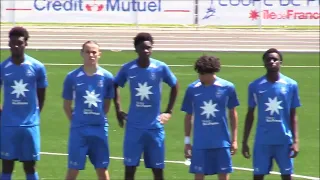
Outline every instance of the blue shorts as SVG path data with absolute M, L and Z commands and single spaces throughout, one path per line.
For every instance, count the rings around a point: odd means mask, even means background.
M 165 166 L 165 141 L 164 143 L 165 138 L 165 134 L 164 129 L 151 129 L 147 130 L 132 128 L 126 128 L 124 144 L 124 162 L 125 166 L 139 166 L 139 164 L 142 153 L 144 154 L 144 160 L 146 168 L 152 168 L 163 169 Z
M 0 139 L 1 145 L 1 159 L 8 160 L 31 161 L 36 161 L 40 160 L 40 127 L 38 126 L 34 126 L 32 127 L 3 127 L 2 126 L 0 134 L 1 140 Z
M 108 135 L 108 131 L 107 127 L 99 126 L 90 126 L 92 127 L 87 127 L 71 128 L 69 136 L 68 151 L 68 168 L 71 169 L 81 170 L 85 169 L 86 159 L 87 155 L 95 168 L 103 168 L 107 169 L 109 165 L 109 156 Z
M 203 149 L 194 149 L 193 147 L 192 154 L 191 163 L 189 172 L 195 174 L 211 175 L 220 174 L 228 174 L 233 172 L 232 165 L 232 160 L 231 155 L 230 148 L 225 148 Z
M 264 175 L 269 174 L 272 169 L 273 164 L 272 162 L 274 158 L 280 170 L 280 173 L 283 175 L 293 174 L 293 159 L 289 157 L 290 153 L 290 144 L 284 145 L 272 145 L 258 144 L 254 144 L 253 160 L 254 174 L 257 175 Z

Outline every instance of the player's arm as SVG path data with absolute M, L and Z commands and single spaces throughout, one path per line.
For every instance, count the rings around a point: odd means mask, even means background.
M 299 150 L 298 149 L 299 140 L 298 125 L 298 121 L 296 108 L 300 107 L 301 105 L 300 101 L 298 85 L 296 84 L 294 84 L 293 87 L 293 93 L 291 106 L 290 115 L 291 127 L 293 138 L 293 145 L 292 150 L 293 148 L 294 153 L 292 156 L 292 158 L 296 157 Z
M 114 94 L 115 92 L 114 98 L 114 102 L 115 108 L 117 112 L 120 111 L 121 111 L 121 106 L 120 95 L 120 91 L 119 87 L 124 87 L 126 83 L 127 79 L 127 73 L 125 72 L 125 68 L 123 65 L 117 74 L 114 79 Z
M 111 103 L 111 100 L 114 99 L 115 95 L 114 82 L 114 78 L 112 77 L 108 77 L 107 79 L 106 77 L 105 84 L 106 90 L 104 100 L 104 112 L 107 114 L 109 111 Z
M 190 158 L 191 156 L 191 139 L 190 141 L 192 127 L 193 113 L 193 102 L 192 91 L 190 87 L 188 87 L 185 93 L 182 104 L 181 108 L 181 112 L 182 111 L 186 113 L 184 120 L 184 133 L 185 137 L 184 140 L 185 148 L 184 146 L 185 156 L 186 158 Z
M 123 65 L 122 67 L 119 71 L 114 79 L 114 102 L 116 113 L 117 119 L 120 127 L 123 127 L 124 123 L 125 118 L 126 119 L 127 114 L 123 112 L 121 106 L 120 91 L 119 86 L 122 87 L 124 87 L 127 80 L 127 74 Z
M 188 87 L 185 93 L 182 104 L 181 108 L 181 112 L 182 111 L 186 113 L 184 120 L 185 142 L 186 144 L 190 144 L 190 139 L 192 127 L 193 111 L 193 102 L 192 91 L 190 87 Z
M 68 100 L 64 99 L 63 106 L 64 111 L 69 121 L 71 121 L 72 117 L 72 100 Z
M 63 103 L 63 108 L 66 115 L 69 121 L 70 120 L 71 122 L 72 117 L 72 113 L 73 109 L 72 107 L 73 99 L 73 95 L 74 91 L 73 86 L 73 82 L 70 74 L 68 74 L 64 81 L 63 88 L 63 90 L 62 95 L 64 100 Z
M 37 91 L 38 103 L 40 111 L 41 112 L 43 108 L 45 100 L 46 93 L 46 89 L 48 85 L 47 74 L 46 75 L 46 70 L 44 66 L 45 65 L 40 65 L 39 67 L 37 81 Z
M 46 88 L 37 88 L 37 94 L 39 105 L 40 113 L 42 110 L 44 105 L 46 92 Z
M 253 84 L 250 84 L 248 88 L 248 108 L 245 120 L 243 138 L 243 144 L 247 144 L 248 140 L 252 127 L 254 119 L 254 112 L 256 105 L 257 101 L 255 92 L 254 91 Z
M 191 114 L 186 113 L 184 120 L 184 128 L 185 140 L 185 144 L 191 144 L 190 137 L 191 137 L 192 123 L 193 115 Z
M 235 88 L 236 87 L 232 86 L 230 87 L 229 88 L 229 96 L 227 104 L 229 111 L 229 116 L 231 129 L 232 137 L 232 143 L 237 143 L 238 135 L 238 114 L 236 108 L 236 107 L 240 105 Z
M 175 104 L 176 100 L 178 94 L 179 86 L 177 79 L 173 73 L 171 71 L 167 65 L 165 65 L 163 70 L 164 76 L 164 82 L 170 86 L 171 88 L 169 98 L 169 100 L 165 113 L 167 113 L 171 114 Z
M 122 110 L 121 106 L 121 102 L 120 93 L 119 85 L 115 83 L 114 86 L 114 93 L 115 91 L 114 98 L 114 103 L 116 112 L 118 112 Z

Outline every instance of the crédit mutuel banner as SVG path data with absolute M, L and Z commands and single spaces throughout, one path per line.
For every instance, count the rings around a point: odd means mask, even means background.
M 152 24 L 193 24 L 197 22 L 201 25 L 239 25 L 243 26 L 262 25 L 308 25 L 319 26 L 319 0 L 22 0 L 18 1 L 12 0 L 1 0 L 1 22 L 35 22 L 39 23 L 43 22 L 50 23 L 95 23 Z M 198 16 L 194 16 L 197 11 Z

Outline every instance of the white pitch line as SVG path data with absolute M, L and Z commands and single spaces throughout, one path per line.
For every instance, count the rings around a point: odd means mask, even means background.
M 88 38 L 84 40 L 86 40 L 94 38 L 128 38 L 130 41 L 133 37 L 132 36 L 128 36 L 116 35 L 112 36 L 104 35 L 88 35 L 74 34 L 76 35 L 68 34 L 47 34 L 49 35 L 41 34 L 36 34 L 32 35 L 31 40 L 38 39 L 37 37 L 44 37 L 49 39 L 49 37 L 78 37 L 84 38 L 86 37 Z M 197 36 L 193 37 L 189 36 L 182 37 L 184 36 L 172 36 L 174 35 L 168 36 L 164 36 L 158 35 L 160 36 L 153 36 L 157 39 L 164 38 L 168 38 L 173 39 L 171 38 L 180 39 L 256 39 L 260 37 L 252 37 L 248 36 L 244 37 L 242 36 L 238 37 L 222 36 L 216 37 L 218 36 L 210 36 L 206 37 L 204 36 Z M 320 37 L 315 37 L 309 38 L 311 37 L 304 37 L 298 36 L 293 39 L 298 40 L 318 40 L 319 38 Z M 264 40 L 279 40 L 279 37 L 264 37 Z M 292 40 L 292 37 L 288 36 L 289 37 L 281 37 L 281 41 L 290 40 Z M 2 35 L 1 40 L 8 40 L 8 37 Z M 264 41 L 257 41 L 260 42 L 266 42 Z M 156 40 L 157 42 L 160 40 Z M 76 39 L 79 40 L 78 38 Z
M 313 41 L 302 41 L 289 39 L 287 40 L 282 39 L 275 42 L 274 40 L 266 40 L 264 39 L 263 41 L 259 40 L 233 40 L 237 38 L 226 38 L 229 39 L 227 43 L 263 43 L 265 44 L 259 44 L 262 46 L 269 45 L 265 43 L 268 43 L 272 44 L 285 43 L 291 43 L 308 44 L 319 45 L 318 41 L 311 42 Z M 79 43 L 74 43 L 78 41 L 84 42 L 88 40 L 88 39 L 79 38 L 75 39 L 61 38 L 62 37 L 58 38 L 35 38 L 28 40 L 33 44 L 39 44 L 44 43 L 41 41 L 53 41 L 49 43 L 52 44 L 77 44 Z M 132 39 L 117 39 L 117 37 L 110 37 L 96 36 L 95 38 L 91 37 L 89 38 L 92 39 L 98 38 L 98 40 L 105 39 L 110 43 L 106 43 L 108 44 L 125 44 L 132 43 Z M 156 39 L 157 45 L 162 45 L 162 44 L 158 42 L 177 42 L 181 43 L 185 42 L 189 43 L 191 42 L 193 43 L 189 45 L 194 45 L 195 41 L 194 39 L 187 39 L 183 37 L 180 37 L 183 39 L 177 39 L 173 38 L 169 39 L 161 39 L 157 40 Z M 194 38 L 197 39 L 197 44 L 208 43 L 224 43 L 227 41 L 225 40 L 218 40 L 210 39 L 206 38 L 205 40 L 201 40 L 200 38 Z M 6 44 L 9 39 L 7 38 L 1 38 L 1 41 L 5 41 Z M 177 44 L 173 43 L 172 45 L 183 45 L 181 44 Z M 67 41 L 72 41 L 72 43 L 66 42 Z M 65 41 L 63 42 L 55 42 L 57 41 Z M 233 45 L 238 46 L 237 44 L 233 44 Z M 101 44 L 106 44 L 104 43 L 98 43 Z M 113 38 L 111 39 L 107 39 L 109 38 Z M 246 46 L 248 45 L 244 45 L 242 46 Z M 109 41 L 114 41 L 112 42 Z
M 222 67 L 235 68 L 261 68 L 265 66 L 255 66 L 237 65 L 222 65 Z M 44 63 L 44 65 L 49 66 L 79 66 L 84 64 L 68 64 L 50 63 Z M 280 67 L 289 68 L 320 68 L 320 66 L 282 66 Z M 98 65 L 105 66 L 116 67 L 120 67 L 124 64 L 100 64 Z M 169 65 L 167 66 L 174 67 L 193 67 L 193 65 Z
M 148 29 L 149 33 L 156 34 L 211 34 L 209 35 L 216 34 L 225 34 L 229 35 L 230 33 L 237 34 L 246 35 L 250 34 L 267 35 L 282 35 L 287 36 L 293 34 L 304 37 L 307 36 L 318 36 L 317 31 L 311 32 L 296 32 L 288 31 L 284 32 L 268 31 L 249 31 L 251 32 L 245 31 L 239 31 L 235 30 L 229 31 L 209 30 L 211 31 L 205 30 L 187 30 L 189 31 L 181 30 L 158 30 Z M 136 33 L 142 31 L 142 29 L 96 29 L 93 27 L 89 29 L 84 28 L 76 29 L 63 29 L 61 26 L 61 29 L 51 29 L 47 28 L 43 29 L 28 29 L 29 33 L 31 34 L 35 32 L 49 32 L 64 33 L 68 32 L 69 33 L 106 33 L 110 32 L 115 33 L 115 32 L 122 33 L 124 32 L 129 33 Z M 1 29 L 1 33 L 2 32 L 8 33 L 9 29 L 7 30 Z
M 265 52 L 266 48 L 234 48 L 236 47 L 228 48 L 177 48 L 159 48 L 155 47 L 154 50 L 158 51 L 177 52 Z M 28 46 L 28 49 L 33 50 L 79 50 L 82 48 L 79 46 L 75 47 L 64 45 L 66 46 L 46 46 L 48 45 L 42 46 L 35 46 L 31 45 L 33 46 Z M 312 48 L 305 49 L 301 49 L 301 47 L 298 49 L 289 49 L 285 48 L 281 49 L 280 48 L 281 52 L 302 53 L 319 53 L 319 48 L 312 49 Z M 132 51 L 135 49 L 132 47 L 100 47 L 100 50 L 108 50 L 116 52 L 125 51 Z M 6 43 L 6 45 L 1 45 L 0 43 L 0 50 L 9 50 L 9 48 Z
M 307 179 L 312 180 L 319 180 L 320 178 L 316 177 L 315 177 L 300 175 L 293 174 L 292 177 Z M 45 155 L 63 156 L 67 156 L 69 154 L 62 153 L 58 153 L 44 152 L 39 153 Z M 243 171 L 251 171 L 252 173 L 253 169 L 249 168 L 237 167 L 233 167 L 233 169 Z M 164 162 L 168 163 L 179 164 L 184 164 L 184 162 L 182 161 L 173 161 L 167 160 Z M 110 159 L 120 160 L 124 160 L 123 159 L 122 157 L 110 157 Z M 276 175 L 280 175 L 280 173 L 279 172 L 271 171 L 270 174 Z M 143 159 L 140 160 L 143 161 Z
M 167 47 L 174 46 L 188 46 L 192 47 L 197 46 L 205 46 L 212 45 L 212 43 L 208 42 L 209 43 L 200 44 L 190 43 L 186 44 L 170 43 L 157 43 L 157 46 L 169 46 Z M 222 43 L 218 44 L 221 47 L 264 47 L 269 46 L 271 45 L 265 44 L 220 44 Z M 78 46 L 79 45 L 78 41 L 77 43 L 69 42 L 57 42 L 51 41 L 53 42 L 30 42 L 34 45 L 40 45 L 45 46 L 49 44 L 52 45 L 76 45 Z M 128 43 L 116 42 L 118 43 L 112 42 L 111 43 L 105 42 L 100 42 L 99 45 L 103 45 L 108 46 L 112 45 L 113 46 L 123 46 L 128 45 Z M 314 48 L 319 49 L 319 46 L 315 45 L 308 45 L 310 44 L 305 45 L 301 43 L 300 46 L 302 46 L 305 48 Z M 279 48 L 280 46 L 289 47 L 289 46 L 296 47 L 300 45 L 292 44 L 284 44 L 280 45 L 277 45 Z M 7 43 L 1 42 L 0 46 L 7 46 Z M 225 42 L 227 41 L 222 41 Z

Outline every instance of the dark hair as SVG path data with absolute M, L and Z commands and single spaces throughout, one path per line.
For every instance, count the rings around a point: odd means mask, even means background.
M 24 39 L 26 42 L 29 38 L 29 34 L 27 30 L 25 28 L 21 27 L 15 27 L 11 29 L 9 33 L 9 38 L 14 37 L 24 37 Z
M 88 44 L 92 44 L 91 43 L 98 45 L 100 47 L 98 43 L 96 41 L 88 40 L 90 41 L 85 41 L 87 42 L 83 43 L 81 51 L 83 51 L 85 46 Z
M 205 56 L 201 56 L 196 62 L 194 66 L 194 70 L 198 72 L 199 74 L 214 73 L 219 72 L 220 70 L 221 65 L 220 63 L 220 59 L 214 56 L 210 56 L 204 55 Z
M 266 58 L 268 54 L 273 53 L 277 53 L 279 55 L 280 59 L 280 61 L 283 61 L 282 53 L 275 48 L 271 48 L 269 49 L 263 54 L 262 59 L 265 60 L 265 58 Z
M 137 34 L 135 38 L 134 39 L 134 46 L 136 46 L 145 41 L 150 41 L 152 45 L 154 43 L 152 35 L 149 33 L 142 32 L 138 34 Z

